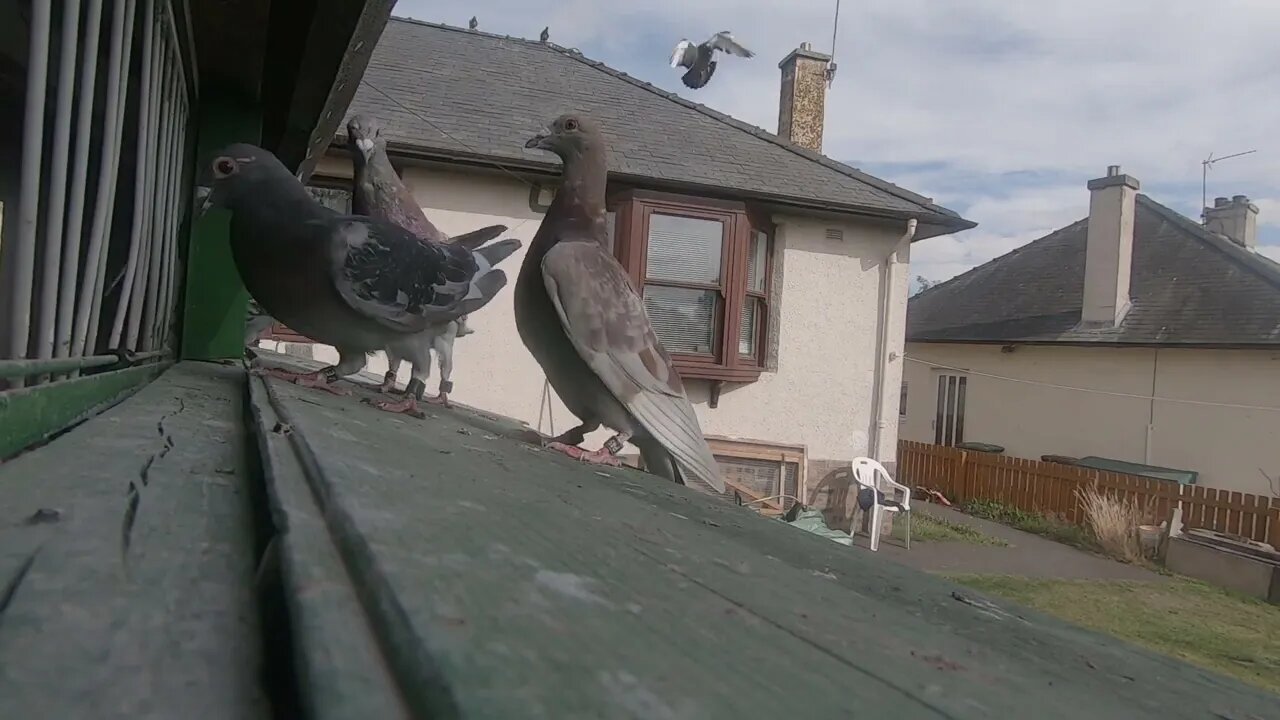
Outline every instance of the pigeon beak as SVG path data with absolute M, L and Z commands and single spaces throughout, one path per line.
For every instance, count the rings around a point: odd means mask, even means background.
M 374 144 L 372 140 L 368 138 L 360 138 L 355 141 L 357 146 L 365 155 L 371 154 Z
M 194 219 L 199 219 L 210 207 L 212 203 L 212 188 L 210 187 L 201 185 L 196 187 L 195 192 L 195 215 Z
M 545 149 L 543 145 L 550 135 L 549 129 L 542 132 L 529 139 L 525 144 L 525 148 L 534 149 Z

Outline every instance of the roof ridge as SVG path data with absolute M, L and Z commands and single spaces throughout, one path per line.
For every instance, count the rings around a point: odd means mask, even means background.
M 979 265 L 973 267 L 960 274 L 931 286 L 909 298 L 909 300 L 915 300 L 949 285 L 983 269 L 1000 262 L 1025 250 L 1035 244 L 1046 241 L 1071 230 L 1082 223 L 1087 223 L 1087 218 L 1075 221 L 1038 238 L 1034 239 L 1016 247 L 1005 253 Z
M 1228 238 L 1221 237 L 1211 232 L 1190 218 L 1160 203 L 1144 193 L 1138 193 L 1138 200 L 1148 205 L 1150 209 L 1170 221 L 1185 234 L 1208 246 L 1235 263 L 1255 273 L 1280 290 L 1280 265 L 1256 252 L 1244 248 Z
M 502 40 L 508 40 L 554 51 L 649 92 L 789 151 L 803 158 L 906 201 L 914 203 L 933 214 L 962 219 L 959 214 L 937 204 L 930 198 L 918 194 L 856 168 L 790 142 L 777 135 L 704 105 L 687 99 L 612 67 L 605 63 L 588 57 L 576 48 L 568 48 L 552 42 L 544 42 L 508 35 L 503 35 L 405 17 L 393 16 L 391 20 L 460 33 L 465 33 Z

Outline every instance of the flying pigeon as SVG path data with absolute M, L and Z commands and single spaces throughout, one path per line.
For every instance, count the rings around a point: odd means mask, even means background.
M 717 63 L 713 58 L 716 50 L 747 58 L 753 57 L 754 53 L 738 43 L 728 31 L 721 31 L 699 45 L 695 45 L 686 39 L 682 39 L 673 52 L 670 62 L 672 68 L 684 67 L 689 69 L 682 77 L 683 84 L 692 89 L 699 89 L 707 84 L 715 71 Z
M 552 388 L 583 424 L 554 439 L 547 447 L 586 462 L 619 465 L 616 454 L 628 439 L 638 447 L 648 471 L 688 485 L 704 483 L 723 493 L 724 487 L 717 465 L 670 358 L 657 337 L 640 298 L 620 264 L 606 248 L 606 143 L 594 123 L 578 115 L 563 115 L 524 146 L 556 153 L 563 160 L 563 181 L 526 254 L 515 287 L 515 319 L 521 339 L 542 368 Z M 589 452 L 575 446 L 602 424 L 617 432 L 600 450 Z
M 540 42 L 547 43 L 549 39 L 549 26 L 547 26 L 540 32 Z
M 508 229 L 503 225 L 495 225 L 452 238 L 437 229 L 426 217 L 419 204 L 401 180 L 389 159 L 379 123 L 370 116 L 358 113 L 348 121 L 347 128 L 354 169 L 353 180 L 352 209 L 355 214 L 399 225 L 425 242 L 447 243 L 457 242 L 474 250 Z M 426 401 L 448 405 L 448 394 L 452 389 L 451 377 L 453 346 L 454 339 L 473 333 L 466 323 L 466 315 L 446 324 L 429 328 L 420 339 L 427 348 L 435 350 L 441 370 L 440 392 L 436 397 Z M 392 348 L 387 348 L 388 368 L 381 388 L 383 392 L 391 392 L 403 358 Z M 383 410 L 412 413 L 416 411 L 416 398 L 410 393 L 402 403 L 379 403 Z
M 350 393 L 332 385 L 339 378 L 363 369 L 366 354 L 391 346 L 415 365 L 408 392 L 421 395 L 430 358 L 418 337 L 423 331 L 484 307 L 508 283 L 504 273 L 493 266 L 521 245 L 517 239 L 504 240 L 473 251 L 462 245 L 424 242 L 399 226 L 365 217 L 340 214 L 319 204 L 272 153 L 253 145 L 238 143 L 223 148 L 201 171 L 196 193 L 199 214 L 216 205 L 231 210 L 230 243 L 234 262 L 247 289 L 265 312 L 303 335 L 338 348 L 339 364 L 309 374 L 274 369 L 262 372 L 306 386 L 322 388 L 341 395 Z
M 473 30 L 477 29 L 478 25 L 478 21 L 477 17 L 473 16 L 469 21 L 468 25 L 469 29 Z

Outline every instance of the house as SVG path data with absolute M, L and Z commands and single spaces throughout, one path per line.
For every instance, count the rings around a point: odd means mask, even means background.
M 381 121 L 391 157 L 431 220 L 451 235 L 501 222 L 528 245 L 556 188 L 559 161 L 549 154 L 524 149 L 524 141 L 560 113 L 580 110 L 599 122 L 609 142 L 611 243 L 613 251 L 645 294 L 647 310 L 683 377 L 703 427 L 726 464 L 726 473 L 758 495 L 800 495 L 830 471 L 863 454 L 893 460 L 907 286 L 908 242 L 971 228 L 974 224 L 922 197 L 821 155 L 828 57 L 803 44 L 781 61 L 780 136 L 695 104 L 558 45 L 394 18 L 380 40 L 349 111 L 371 113 Z M 458 341 L 453 399 L 516 418 L 549 432 L 552 416 L 558 433 L 575 423 L 555 397 L 544 409 L 544 375 L 518 339 L 508 291 L 469 321 L 477 332 Z M 339 133 L 311 181 L 339 204 L 351 173 L 345 138 Z M 603 429 L 586 439 L 592 447 L 610 436 Z M 524 250 L 504 264 L 514 276 Z M 386 368 L 380 355 L 370 366 L 380 374 Z M 315 357 L 336 358 L 328 348 L 317 348 Z
M 966 440 L 1005 446 L 1008 455 L 1037 458 L 1045 454 L 1097 457 L 1198 472 L 1198 484 L 1257 494 L 1280 494 L 1264 475 L 1280 477 L 1280 267 L 1256 251 L 1258 208 L 1244 196 L 1217 199 L 1206 211 L 1204 227 L 1139 192 L 1139 181 L 1112 166 L 1105 176 L 1088 182 L 1090 216 L 916 295 L 909 303 L 902 429 L 903 439 L 950 445 Z

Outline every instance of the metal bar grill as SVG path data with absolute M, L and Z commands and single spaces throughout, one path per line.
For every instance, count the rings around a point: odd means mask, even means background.
M 41 374 L 0 378 L 0 389 L 74 375 L 102 364 L 73 362 L 112 351 L 173 351 L 174 328 L 182 275 L 179 236 L 189 205 L 185 184 L 190 173 L 190 112 L 195 96 L 192 69 L 183 64 L 191 49 L 183 46 L 173 0 L 65 0 L 60 3 L 32 2 L 20 176 L 16 213 L 1 261 L 8 312 L 0 321 L 0 350 L 15 361 L 69 358 L 73 361 L 41 364 Z

